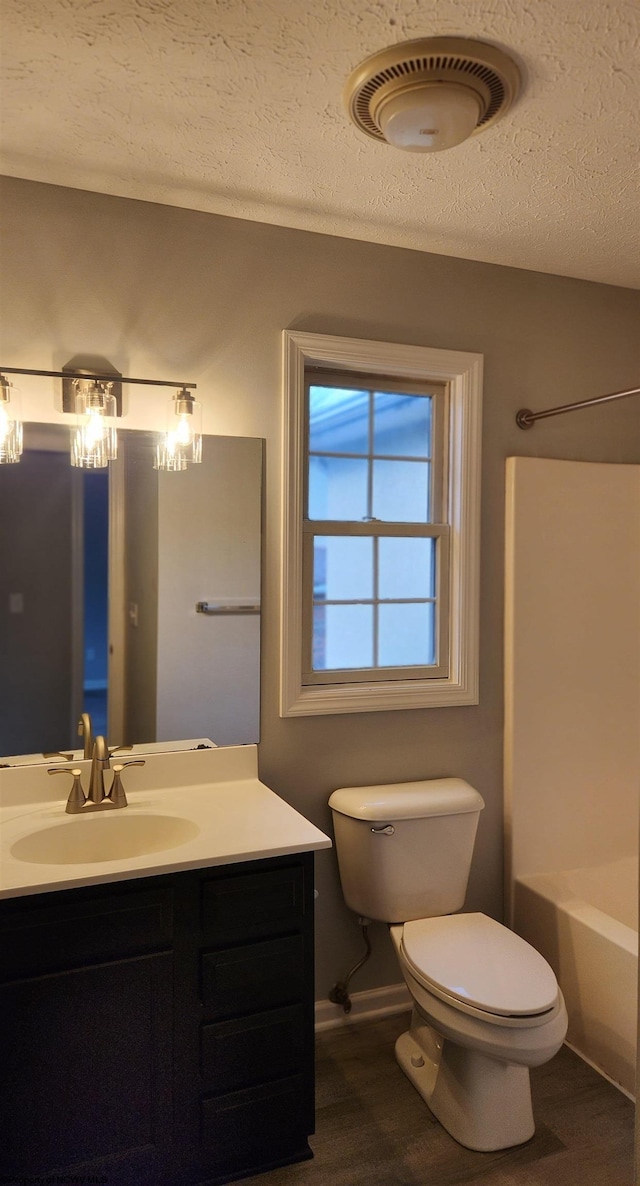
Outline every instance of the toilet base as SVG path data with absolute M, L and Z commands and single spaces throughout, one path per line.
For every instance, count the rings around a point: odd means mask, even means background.
M 521 1144 L 533 1137 L 535 1129 L 532 1110 L 528 1067 L 502 1061 L 463 1047 L 438 1035 L 422 1018 L 414 1007 L 411 1028 L 398 1038 L 395 1048 L 398 1063 L 438 1120 L 454 1139 L 464 1146 L 477 1151 L 493 1151 Z

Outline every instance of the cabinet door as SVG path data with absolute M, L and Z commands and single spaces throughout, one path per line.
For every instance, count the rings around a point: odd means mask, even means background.
M 172 987 L 172 955 L 149 955 L 32 978 L 0 986 L 3 1062 L 0 1095 L 0 1176 L 23 1176 L 58 1172 L 101 1173 L 112 1186 L 156 1186 L 171 1179 L 168 1168 L 171 1135 Z

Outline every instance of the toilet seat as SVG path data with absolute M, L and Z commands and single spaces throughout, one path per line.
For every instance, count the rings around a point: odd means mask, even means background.
M 467 1049 L 474 1049 L 498 1060 L 522 1065 L 535 1066 L 547 1061 L 561 1046 L 567 1031 L 567 1016 L 561 990 L 557 987 L 557 998 L 550 1011 L 530 1017 L 508 1017 L 487 1013 L 421 984 L 410 969 L 401 949 L 403 927 L 399 924 L 390 927 L 390 936 L 398 957 L 402 973 L 412 998 L 413 1006 L 437 1034 Z
M 442 916 L 411 921 L 404 924 L 399 954 L 414 978 L 427 990 L 454 1007 L 499 1025 L 537 1025 L 557 1005 L 558 987 L 554 973 L 544 958 L 519 936 L 487 916 L 476 913 Z

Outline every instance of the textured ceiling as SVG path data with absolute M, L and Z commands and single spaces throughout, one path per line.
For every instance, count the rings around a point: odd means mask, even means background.
M 422 250 L 640 288 L 640 221 L 638 212 L 640 79 L 640 0 L 297 0 L 0 0 L 0 45 L 3 61 L 0 172 L 15 176 Z M 503 121 L 458 147 L 436 155 L 407 154 L 369 139 L 349 124 L 340 97 L 346 76 L 366 55 L 401 40 L 434 35 L 469 36 L 493 42 L 515 57 L 525 78 L 522 96 Z

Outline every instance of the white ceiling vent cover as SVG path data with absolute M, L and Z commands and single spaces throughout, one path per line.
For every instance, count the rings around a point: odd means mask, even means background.
M 507 112 L 517 97 L 520 86 L 520 75 L 516 63 L 498 48 L 483 42 L 464 38 L 436 37 L 405 42 L 381 51 L 369 57 L 351 73 L 344 90 L 344 102 L 351 118 L 358 128 L 373 138 L 413 152 L 439 151 L 456 145 L 494 123 Z

